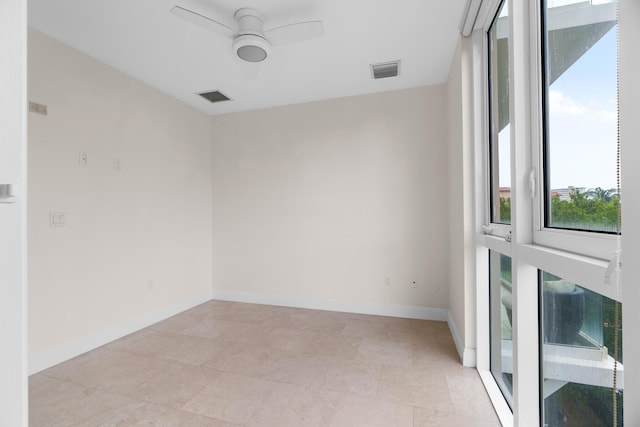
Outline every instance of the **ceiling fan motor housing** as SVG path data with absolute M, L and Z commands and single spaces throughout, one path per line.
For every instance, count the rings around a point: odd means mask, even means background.
M 232 49 L 240 59 L 249 62 L 260 62 L 266 59 L 270 52 L 270 43 L 264 38 L 260 36 L 252 34 L 244 34 L 235 38 L 232 45 Z
M 238 36 L 234 38 L 232 45 L 232 49 L 239 58 L 248 62 L 260 62 L 266 59 L 270 53 L 271 46 L 268 40 L 264 36 L 264 31 L 263 27 L 265 18 L 263 14 L 256 10 L 251 8 L 241 8 L 235 14 L 235 18 L 238 24 L 239 28 Z

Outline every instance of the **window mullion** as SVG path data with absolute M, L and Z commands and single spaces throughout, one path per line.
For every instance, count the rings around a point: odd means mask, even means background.
M 534 304 L 538 299 L 537 269 L 526 262 L 519 255 L 519 245 L 532 243 L 533 219 L 533 207 L 529 187 L 529 176 L 531 168 L 531 81 L 532 77 L 530 49 L 530 16 L 536 2 L 510 1 L 511 24 L 510 33 L 511 42 L 510 49 L 511 66 L 510 79 L 511 103 L 510 107 L 511 127 L 511 172 L 512 192 L 511 196 L 513 279 L 514 333 L 513 340 L 514 362 L 514 426 L 536 426 L 540 424 L 539 339 L 539 319 L 538 304 Z

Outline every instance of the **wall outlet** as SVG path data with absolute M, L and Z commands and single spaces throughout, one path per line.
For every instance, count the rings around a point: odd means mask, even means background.
M 412 280 L 410 283 L 410 287 L 414 288 L 418 288 L 418 281 L 416 280 Z
M 88 156 L 86 152 L 80 151 L 79 154 L 79 165 L 84 166 L 86 166 L 88 162 Z
M 149 290 L 153 290 L 155 286 L 154 282 L 153 280 L 149 280 L 147 285 L 147 289 Z
M 391 286 L 391 283 L 390 278 L 391 277 L 387 276 L 385 278 L 384 284 L 385 282 L 385 286 Z
M 115 158 L 113 162 L 113 167 L 115 171 L 120 171 L 121 166 L 120 163 L 120 159 Z

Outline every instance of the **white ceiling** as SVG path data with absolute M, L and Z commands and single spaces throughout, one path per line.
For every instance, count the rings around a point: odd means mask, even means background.
M 218 114 L 443 83 L 447 78 L 467 0 L 168 0 L 28 0 L 29 25 L 209 114 Z M 273 47 L 270 55 L 261 66 L 258 78 L 253 80 L 246 79 L 239 61 L 231 51 L 231 41 L 176 17 L 168 11 L 176 4 L 233 26 L 233 12 L 242 7 L 254 7 L 267 15 L 266 29 L 299 21 L 323 20 L 326 34 L 320 38 L 292 45 Z M 378 80 L 371 79 L 369 64 L 401 59 L 401 76 Z M 233 100 L 213 105 L 194 94 L 218 89 Z

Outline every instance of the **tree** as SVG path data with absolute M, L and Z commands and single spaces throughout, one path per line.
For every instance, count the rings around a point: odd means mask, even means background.
M 617 190 L 613 189 L 606 190 L 598 187 L 587 191 L 582 191 L 575 189 L 569 193 L 569 200 L 561 200 L 559 196 L 552 197 L 551 202 L 551 212 L 550 221 L 552 226 L 563 228 L 563 227 L 575 229 L 618 232 L 618 211 L 619 207 Z
M 510 223 L 511 209 L 510 204 L 511 206 L 510 199 L 511 198 L 506 198 L 500 197 L 499 201 L 500 205 L 500 213 L 499 211 L 500 217 L 500 221 L 504 223 Z
M 597 200 L 605 202 L 610 202 L 614 196 L 617 196 L 617 189 L 610 189 L 606 190 L 599 187 L 594 188 L 596 189 L 592 189 L 586 192 L 587 197 L 593 200 Z

